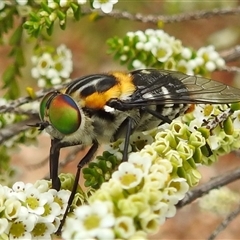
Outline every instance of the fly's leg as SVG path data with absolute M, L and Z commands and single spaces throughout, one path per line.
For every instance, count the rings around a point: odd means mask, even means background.
M 130 117 L 129 117 L 125 120 L 127 120 L 126 131 L 125 140 L 123 152 L 123 157 L 122 161 L 127 161 L 128 159 L 128 149 L 130 142 L 130 137 L 132 133 L 133 127 L 132 129 L 133 123 L 133 119 Z
M 63 227 L 66 218 L 75 196 L 77 189 L 80 176 L 81 170 L 86 164 L 90 162 L 97 150 L 99 145 L 97 141 L 94 141 L 93 144 L 87 153 L 79 162 L 77 166 L 77 170 L 73 186 L 68 202 L 67 207 L 65 211 L 62 219 L 58 229 L 56 233 L 58 235 L 60 235 L 62 227 Z
M 60 140 L 54 138 L 54 139 L 51 140 L 50 157 L 49 163 L 50 173 L 50 178 L 52 182 L 52 188 L 58 191 L 60 190 L 61 184 L 60 180 L 58 176 L 59 157 L 61 147 L 61 143 Z
M 142 109 L 155 117 L 160 119 L 164 122 L 162 123 L 168 123 L 170 124 L 172 122 L 168 117 L 164 116 L 156 111 L 148 108 L 146 107 L 142 107 Z

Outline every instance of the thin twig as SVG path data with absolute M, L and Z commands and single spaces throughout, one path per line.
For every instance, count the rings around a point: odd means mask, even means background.
M 46 165 L 49 161 L 49 156 L 45 157 L 44 159 L 37 163 L 27 165 L 27 167 L 26 165 L 27 169 L 31 170 L 35 170 L 40 168 Z
M 4 105 L 0 106 L 0 113 L 10 112 L 14 113 L 18 113 L 24 110 L 19 110 L 19 107 L 27 103 L 33 102 L 41 98 L 48 92 L 54 90 L 58 90 L 66 86 L 66 83 L 65 83 L 60 85 L 53 87 L 55 88 L 47 89 L 42 89 L 36 92 L 35 93 L 35 98 L 31 98 L 30 96 L 25 97 L 21 97 L 15 100 L 10 101 L 8 102 Z
M 234 47 L 223 51 L 221 53 L 220 51 L 220 56 L 227 62 L 235 61 L 236 60 L 240 58 L 240 45 L 238 45 Z
M 226 66 L 222 68 L 224 69 L 222 70 L 226 70 L 228 72 L 235 72 L 240 73 L 240 67 L 232 66 Z
M 72 151 L 70 151 L 64 160 L 59 163 L 59 172 L 61 172 L 62 168 L 63 168 L 68 164 L 73 161 L 74 161 L 78 153 L 83 150 L 83 147 L 81 146 L 77 146 L 75 147 L 74 147 Z M 45 159 L 39 163 L 32 167 L 36 168 L 34 167 L 37 166 L 35 167 L 41 166 L 41 162 L 42 163 L 46 164 L 48 162 L 49 158 Z M 49 179 L 49 174 L 48 174 L 43 178 L 48 179 Z
M 64 160 L 60 162 L 59 167 L 60 170 L 66 166 L 68 164 L 73 161 L 76 157 L 78 153 L 84 149 L 83 146 L 79 145 L 81 146 L 76 146 L 67 156 Z
M 94 10 L 88 9 L 82 9 L 82 14 L 86 14 L 84 15 L 90 14 L 94 12 L 97 12 L 99 16 L 105 17 L 107 16 L 112 18 L 129 20 L 132 21 L 139 21 L 143 23 L 152 23 L 157 24 L 160 22 L 162 22 L 166 24 L 169 23 L 173 23 L 186 21 L 202 19 L 206 19 L 217 16 L 232 15 L 239 14 L 240 12 L 240 7 L 237 7 L 233 8 L 217 9 L 202 11 L 198 11 L 191 13 L 187 13 L 171 15 L 172 16 L 158 15 L 144 15 L 139 13 L 133 14 L 129 12 L 125 11 L 115 10 L 110 13 L 106 14 L 102 12 Z
M 39 121 L 38 115 L 33 115 L 28 119 L 24 120 L 20 122 L 19 122 L 9 125 L 6 127 L 0 130 L 0 144 L 2 144 L 2 143 L 23 131 L 27 130 L 32 127 L 28 125 L 34 124 L 33 125 Z
M 220 232 L 224 230 L 230 223 L 232 221 L 240 214 L 240 204 L 237 209 L 230 213 L 220 224 L 213 232 L 209 237 L 208 240 L 214 240 Z
M 210 190 L 221 187 L 239 179 L 240 179 L 240 168 L 237 168 L 237 169 L 229 171 L 214 178 L 208 182 L 202 185 L 197 187 L 191 191 L 189 191 L 183 199 L 178 203 L 177 207 L 180 208 L 190 203 L 208 193 Z

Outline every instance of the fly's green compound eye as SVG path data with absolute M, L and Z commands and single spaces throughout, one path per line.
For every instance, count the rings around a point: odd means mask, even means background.
M 76 103 L 70 96 L 64 94 L 60 94 L 51 99 L 48 108 L 48 114 L 51 125 L 57 130 L 61 133 L 66 135 L 74 133 L 79 127 L 81 123 L 81 114 L 77 104 Z
M 44 117 L 48 116 L 47 115 L 48 106 L 51 98 L 53 98 L 54 95 L 56 95 L 56 92 L 50 92 L 46 94 L 41 101 L 40 106 L 39 112 L 40 118 L 43 122 L 44 121 Z

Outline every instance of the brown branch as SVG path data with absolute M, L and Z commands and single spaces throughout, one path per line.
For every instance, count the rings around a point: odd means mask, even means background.
M 231 212 L 220 224 L 209 237 L 208 240 L 214 240 L 220 232 L 224 230 L 231 222 L 232 221 L 240 214 L 240 206 L 239 204 L 238 208 Z
M 15 100 L 13 100 L 8 102 L 4 105 L 0 106 L 0 113 L 10 112 L 15 113 L 20 113 L 20 111 L 23 115 L 23 110 L 20 110 L 19 107 L 27 103 L 33 102 L 41 98 L 48 92 L 54 90 L 58 90 L 66 86 L 66 83 L 60 85 L 53 87 L 55 88 L 47 89 L 42 89 L 36 92 L 35 93 L 35 98 L 32 98 L 28 96 L 26 97 L 21 97 Z
M 229 171 L 221 175 L 214 178 L 208 182 L 204 184 L 193 189 L 193 190 L 188 192 L 184 198 L 178 203 L 177 207 L 180 208 L 190 203 L 208 193 L 210 190 L 224 186 L 230 183 L 239 179 L 240 179 L 240 168 L 237 168 L 237 169 Z
M 234 61 L 240 58 L 240 45 L 238 45 L 234 47 L 220 52 L 220 56 L 227 62 L 229 62 Z
M 177 14 L 169 16 L 161 15 L 144 15 L 139 13 L 133 14 L 129 12 L 126 11 L 114 10 L 110 13 L 106 14 L 102 12 L 94 10 L 88 9 L 82 9 L 82 14 L 88 15 L 94 12 L 97 12 L 99 16 L 105 17 L 107 16 L 112 18 L 129 20 L 132 21 L 138 21 L 144 23 L 152 23 L 157 24 L 160 22 L 162 22 L 166 24 L 169 23 L 173 23 L 187 21 L 192 20 L 207 19 L 212 17 L 219 16 L 231 15 L 240 14 L 240 7 L 236 7 L 234 8 L 217 9 L 202 11 L 198 11 L 191 13 Z
M 0 144 L 1 144 L 5 141 L 9 139 L 23 131 L 27 130 L 32 127 L 28 126 L 30 124 L 34 124 L 38 122 L 39 120 L 39 119 L 38 115 L 33 115 L 28 119 L 24 120 L 20 122 L 19 122 L 9 125 L 6 127 L 0 130 Z

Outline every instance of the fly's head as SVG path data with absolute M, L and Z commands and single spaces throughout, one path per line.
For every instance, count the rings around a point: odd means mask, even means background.
M 83 116 L 82 112 L 80 108 L 74 99 L 70 96 L 62 93 L 58 91 L 53 91 L 46 94 L 43 98 L 40 104 L 40 108 L 39 113 L 41 121 L 38 125 L 40 130 L 46 129 L 46 130 L 53 138 L 61 139 L 65 137 L 75 133 L 79 129 L 81 125 Z

